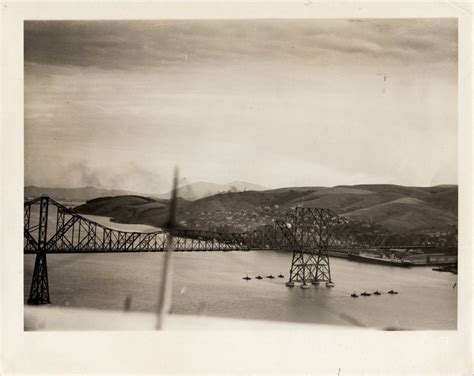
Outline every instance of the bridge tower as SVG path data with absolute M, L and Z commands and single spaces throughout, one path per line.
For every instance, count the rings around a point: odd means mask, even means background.
M 308 288 L 310 284 L 318 285 L 325 282 L 327 287 L 334 286 L 331 276 L 329 253 L 328 251 L 333 239 L 334 231 L 341 223 L 338 216 L 328 209 L 310 208 L 296 208 L 293 214 L 287 217 L 286 223 L 281 221 L 277 222 L 287 241 L 288 246 L 293 250 L 293 254 L 289 280 L 286 285 L 290 287 L 294 286 L 295 282 L 302 283 L 301 288 Z
M 48 217 L 49 197 L 43 195 L 40 199 L 40 214 L 38 232 L 36 259 L 28 303 L 29 305 L 50 304 L 48 277 L 47 269 L 46 250 Z

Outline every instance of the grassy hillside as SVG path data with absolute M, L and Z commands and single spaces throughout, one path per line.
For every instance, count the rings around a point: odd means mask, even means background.
M 457 222 L 457 186 L 417 187 L 407 187 L 392 185 L 356 185 L 358 186 L 316 187 L 305 187 L 285 188 L 273 190 L 223 193 L 193 201 L 179 200 L 177 219 L 182 226 L 191 228 L 210 229 L 225 229 L 237 231 L 246 231 L 263 224 L 271 223 L 273 219 L 283 217 L 288 210 L 297 206 L 330 208 L 339 214 L 360 220 L 373 221 L 391 231 L 399 233 L 432 229 L 442 229 Z M 168 201 L 132 196 L 92 200 L 76 209 L 80 212 L 91 214 L 111 216 L 122 222 L 148 224 L 158 226 L 164 222 L 167 216 Z
M 456 215 L 452 213 L 442 209 L 434 207 L 421 200 L 413 198 L 403 198 L 343 214 L 354 219 L 375 222 L 395 232 L 404 232 L 427 228 L 443 228 L 456 223 L 457 219 Z
M 82 214 L 89 214 L 110 217 L 118 222 L 127 223 L 135 223 L 160 225 L 164 222 L 168 215 L 168 209 L 169 201 L 162 199 L 155 199 L 132 195 L 113 197 L 104 197 L 90 200 L 85 204 L 75 207 L 76 212 Z M 186 204 L 184 200 L 180 199 L 179 204 L 181 207 Z

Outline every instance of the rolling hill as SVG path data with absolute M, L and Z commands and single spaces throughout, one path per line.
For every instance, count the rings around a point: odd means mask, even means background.
M 419 229 L 438 228 L 443 228 L 453 224 L 457 223 L 457 216 L 453 213 L 447 211 L 427 204 L 422 200 L 406 197 L 365 208 L 345 213 L 344 215 L 357 220 L 371 221 L 377 223 L 394 232 L 400 233 Z
M 86 203 L 75 207 L 74 210 L 79 213 L 103 216 L 112 218 L 114 221 L 124 223 L 157 224 L 162 225 L 168 216 L 169 200 L 149 198 L 133 195 L 125 195 L 127 196 L 109 197 L 102 197 L 90 200 Z M 188 203 L 182 199 L 178 199 L 178 204 L 181 208 Z
M 288 210 L 297 206 L 329 208 L 342 215 L 359 220 L 372 221 L 394 232 L 424 231 L 430 229 L 442 229 L 449 225 L 457 223 L 457 202 L 458 186 L 414 187 L 406 187 L 394 185 L 359 185 L 357 186 L 315 187 L 299 187 L 260 191 L 230 192 L 218 194 L 193 201 L 181 200 L 178 204 L 177 220 L 183 227 L 203 229 L 224 229 L 236 231 L 246 231 L 263 224 L 271 223 L 273 219 L 283 217 Z M 148 224 L 158 226 L 162 225 L 167 217 L 168 200 L 126 196 L 91 201 L 75 209 L 80 213 L 111 216 L 120 222 Z

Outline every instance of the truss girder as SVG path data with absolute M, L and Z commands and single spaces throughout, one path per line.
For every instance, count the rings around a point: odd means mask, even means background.
M 231 233 L 186 229 L 175 230 L 176 251 L 224 251 L 239 250 L 244 251 L 252 249 L 259 250 L 271 249 L 280 250 L 298 250 L 304 253 L 313 253 L 320 249 L 357 249 L 377 246 L 382 249 L 392 247 L 384 243 L 390 243 L 385 234 L 366 234 L 362 232 L 354 232 L 349 224 L 355 222 L 337 215 L 329 209 L 299 207 L 288 212 L 284 220 L 276 220 L 271 224 L 261 226 L 251 231 L 240 233 Z M 43 199 L 43 205 L 53 205 L 57 210 L 57 214 L 55 231 L 50 231 L 51 237 L 45 241 L 44 250 L 47 253 L 94 252 L 159 252 L 164 250 L 168 234 L 166 230 L 146 233 L 121 231 L 109 228 L 88 219 L 48 197 L 42 197 L 24 203 L 24 253 L 37 253 L 38 247 L 36 239 L 39 235 L 41 224 L 32 220 L 32 206 L 40 204 Z M 409 246 L 397 244 L 399 248 L 421 247 L 446 248 L 457 248 L 457 226 L 452 226 L 445 231 L 434 235 L 420 237 Z

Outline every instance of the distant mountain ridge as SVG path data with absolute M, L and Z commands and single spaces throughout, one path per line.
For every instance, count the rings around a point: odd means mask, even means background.
M 25 199 L 38 197 L 45 194 L 55 199 L 63 201 L 88 201 L 96 198 L 105 197 L 128 196 L 140 196 L 161 199 L 169 199 L 171 196 L 171 192 L 160 194 L 147 194 L 123 190 L 118 190 L 101 188 L 97 188 L 92 186 L 73 188 L 55 188 L 31 186 L 24 186 L 24 193 Z M 241 181 L 234 181 L 225 185 L 203 182 L 199 182 L 186 185 L 178 188 L 178 197 L 188 200 L 194 200 L 224 192 L 237 192 L 254 190 L 259 191 L 267 189 L 267 188 L 259 185 Z
M 359 220 L 374 222 L 391 231 L 400 233 L 414 231 L 445 229 L 449 225 L 457 224 L 458 186 L 410 187 L 391 185 L 357 185 L 353 186 L 319 187 L 292 187 L 261 191 L 225 192 L 206 197 L 193 201 L 179 200 L 177 218 L 180 225 L 188 228 L 241 231 L 247 231 L 263 224 L 270 224 L 274 219 L 283 217 L 289 209 L 300 206 L 309 207 L 329 208 L 342 215 Z M 94 200 L 94 204 L 88 203 L 76 208 L 79 213 L 96 214 L 105 212 L 119 222 L 144 224 L 158 226 L 163 224 L 168 214 L 168 200 L 143 200 L 132 203 L 126 198 L 113 198 Z
M 54 199 L 62 201 L 87 201 L 101 197 L 109 197 L 130 195 L 143 196 L 147 197 L 148 195 L 122 190 L 114 190 L 98 188 L 90 186 L 74 188 L 51 188 L 47 187 L 25 186 L 24 189 L 24 195 L 25 199 L 29 199 L 38 197 L 42 195 L 47 195 Z
M 214 195 L 219 193 L 228 192 L 258 191 L 260 191 L 268 189 L 263 186 L 251 183 L 240 181 L 234 181 L 225 185 L 203 182 L 198 182 L 178 187 L 177 196 L 187 200 L 195 200 Z M 171 192 L 158 195 L 156 197 L 169 199 L 171 196 Z

